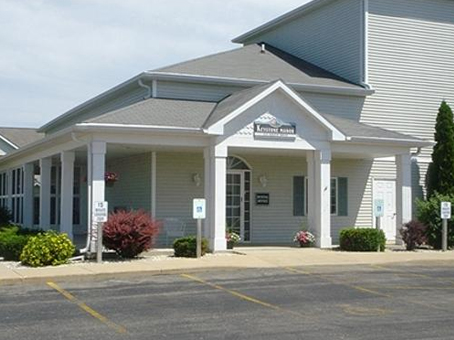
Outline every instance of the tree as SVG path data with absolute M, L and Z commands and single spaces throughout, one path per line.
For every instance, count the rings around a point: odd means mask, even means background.
M 427 195 L 429 198 L 437 192 L 443 195 L 454 195 L 454 123 L 452 110 L 444 100 L 440 106 L 436 121 L 435 132 L 435 144 L 432 155 L 432 162 L 428 169 L 427 182 Z

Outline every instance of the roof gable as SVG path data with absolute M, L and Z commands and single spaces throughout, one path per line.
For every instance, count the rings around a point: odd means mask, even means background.
M 341 141 L 346 139 L 345 135 L 341 133 L 338 129 L 322 116 L 281 80 L 277 80 L 267 85 L 255 87 L 254 88 L 239 92 L 221 101 L 213 111 L 204 125 L 207 133 L 216 134 L 223 134 L 225 125 L 230 121 L 234 119 L 245 111 L 273 93 L 277 91 L 281 91 L 291 100 L 304 110 L 325 129 L 331 133 L 331 139 Z

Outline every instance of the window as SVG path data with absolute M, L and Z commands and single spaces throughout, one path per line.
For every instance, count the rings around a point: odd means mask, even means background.
M 333 177 L 331 179 L 330 214 L 336 216 L 348 216 L 348 179 L 344 177 Z M 303 216 L 307 215 L 308 211 L 309 192 L 308 191 L 308 178 L 303 176 L 293 176 L 293 216 Z
M 7 207 L 8 201 L 8 192 L 7 177 L 7 173 L 1 173 L 0 176 L 0 207 Z
M 12 220 L 14 223 L 21 224 L 23 223 L 23 207 L 24 185 L 24 174 L 22 168 L 17 168 L 12 171 L 12 201 L 11 212 L 13 216 Z
M 330 207 L 330 211 L 331 215 L 337 215 L 338 211 L 338 179 L 336 178 L 331 178 L 331 190 Z

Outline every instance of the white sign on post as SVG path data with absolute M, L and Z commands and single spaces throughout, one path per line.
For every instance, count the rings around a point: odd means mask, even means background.
M 205 219 L 206 217 L 206 200 L 204 199 L 194 199 L 193 202 L 193 218 L 196 219 Z
M 383 217 L 384 215 L 384 200 L 382 199 L 375 199 L 374 202 L 374 216 L 377 217 Z
M 441 210 L 440 214 L 442 219 L 451 219 L 451 203 L 449 202 L 441 202 Z
M 108 218 L 108 202 L 104 201 L 97 201 L 99 202 L 94 202 L 93 209 L 93 222 L 106 222 Z

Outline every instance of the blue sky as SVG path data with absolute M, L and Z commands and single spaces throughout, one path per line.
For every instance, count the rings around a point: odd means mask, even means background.
M 276 0 L 272 1 L 254 0 L 80 0 L 0 0 L 0 126 L 14 126 L 37 127 L 77 105 L 141 72 L 188 59 L 233 48 L 238 45 L 230 44 L 231 39 L 277 16 L 308 2 L 308 0 Z

